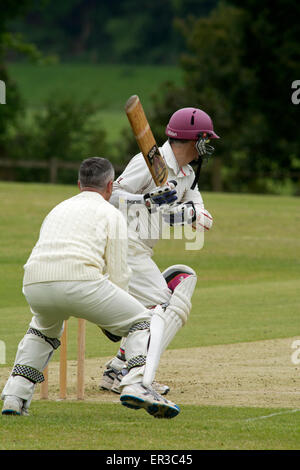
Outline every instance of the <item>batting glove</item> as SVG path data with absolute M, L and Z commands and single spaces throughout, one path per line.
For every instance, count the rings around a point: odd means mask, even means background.
M 192 201 L 184 203 L 179 203 L 168 209 L 161 214 L 165 222 L 171 226 L 177 225 L 192 224 L 196 219 L 196 210 L 194 205 Z
M 213 219 L 210 213 L 205 209 L 204 208 L 200 209 L 197 208 L 196 215 L 195 219 L 192 224 L 193 228 L 197 230 L 198 231 L 202 232 L 210 230 L 213 224 Z
M 178 198 L 177 193 L 175 186 L 178 184 L 174 181 L 170 181 L 165 186 L 156 188 L 151 192 L 144 195 L 144 199 L 146 207 L 150 210 L 154 207 L 173 204 Z

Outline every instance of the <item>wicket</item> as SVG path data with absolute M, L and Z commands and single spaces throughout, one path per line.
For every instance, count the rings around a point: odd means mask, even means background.
M 77 342 L 77 400 L 84 400 L 84 389 L 85 391 L 84 383 L 85 349 L 85 319 L 78 319 Z M 59 370 L 59 399 L 67 399 L 67 338 L 68 322 L 64 321 L 64 330 L 61 339 Z M 45 380 L 42 382 L 40 390 L 40 399 L 48 399 L 49 395 L 49 381 L 48 366 L 43 372 Z

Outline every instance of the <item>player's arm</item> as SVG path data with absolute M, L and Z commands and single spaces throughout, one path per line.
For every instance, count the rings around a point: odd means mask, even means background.
M 105 252 L 106 272 L 109 276 L 109 280 L 124 290 L 128 290 L 128 285 L 131 271 L 127 263 L 127 252 L 128 248 L 127 229 L 127 224 L 121 212 L 113 210 L 108 217 L 109 217 L 107 232 L 107 242 Z
M 147 192 L 147 188 L 151 187 L 152 177 L 146 164 L 143 155 L 140 153 L 131 160 L 124 171 L 114 183 L 113 186 L 113 192 L 109 202 L 118 208 L 121 199 L 129 204 L 145 204 L 150 210 L 153 205 L 171 204 L 177 199 L 176 190 L 173 185 L 166 184 L 165 186 L 152 189 L 151 191 Z
M 213 223 L 213 219 L 210 213 L 205 209 L 202 197 L 198 187 L 194 189 L 187 189 L 184 194 L 180 202 L 167 211 L 164 217 L 165 221 L 172 225 L 176 225 L 191 224 L 194 229 L 201 231 L 206 231 L 211 229 Z M 192 178 L 192 180 L 195 174 L 191 174 Z
M 190 201 L 193 203 L 195 210 L 195 215 L 192 224 L 195 229 L 201 231 L 206 231 L 210 230 L 213 224 L 213 219 L 210 213 L 205 209 L 203 199 L 199 190 L 197 186 L 193 189 L 187 189 L 183 197 L 182 202 L 186 204 Z

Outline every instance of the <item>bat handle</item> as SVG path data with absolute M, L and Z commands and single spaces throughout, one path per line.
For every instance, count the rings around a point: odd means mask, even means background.
M 173 189 L 177 186 L 177 182 L 174 180 L 170 180 L 169 182 L 168 180 L 168 185 L 169 185 L 171 189 Z

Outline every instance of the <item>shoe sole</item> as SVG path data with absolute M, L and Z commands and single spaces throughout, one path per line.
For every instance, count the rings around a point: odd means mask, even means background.
M 21 413 L 16 411 L 16 410 L 11 409 L 7 409 L 2 411 L 2 415 L 10 415 L 21 416 Z
M 155 391 L 161 395 L 163 395 L 163 396 L 168 394 L 170 390 L 169 388 L 165 389 L 161 391 L 162 390 L 157 389 L 154 387 L 153 387 Z
M 106 391 L 111 391 L 111 388 L 103 386 L 99 386 L 99 390 Z
M 120 398 L 121 404 L 129 408 L 137 410 L 142 408 L 146 410 L 148 413 L 156 418 L 163 418 L 170 419 L 175 417 L 180 413 L 180 408 L 175 405 L 175 407 L 171 407 L 171 406 L 167 404 L 163 404 L 155 403 L 150 404 L 144 400 L 135 396 L 129 395 L 124 395 Z

